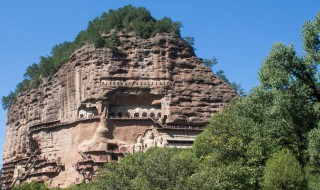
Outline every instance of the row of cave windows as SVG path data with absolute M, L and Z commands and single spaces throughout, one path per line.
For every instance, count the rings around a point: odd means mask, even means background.
M 123 117 L 127 118 L 131 118 L 131 117 L 130 113 L 126 113 L 125 116 L 124 116 L 122 112 L 118 112 L 116 116 L 114 112 L 110 112 L 109 117 L 110 118 L 123 118 Z M 151 112 L 149 116 L 149 117 L 154 118 L 161 118 L 161 113 L 158 113 L 156 116 L 155 113 Z M 134 112 L 133 118 L 140 118 L 140 114 L 136 112 L 135 114 Z M 143 117 L 141 118 L 147 118 L 148 116 L 149 115 L 145 112 L 143 112 L 141 116 Z

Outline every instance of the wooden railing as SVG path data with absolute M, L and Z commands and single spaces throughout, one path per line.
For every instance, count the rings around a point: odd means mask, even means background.
M 175 141 L 173 142 L 169 142 L 168 144 L 169 146 L 180 147 L 189 147 L 193 146 L 193 142 L 189 141 L 191 142 L 181 142 Z
M 100 116 L 93 116 L 95 117 L 87 118 L 78 118 L 76 121 L 72 122 L 61 122 L 60 120 L 58 121 L 51 122 L 39 123 L 35 125 L 29 127 L 29 131 L 32 132 L 33 132 L 45 129 L 50 129 L 59 127 L 63 126 L 70 125 L 83 121 L 90 121 L 98 119 L 100 119 Z
M 193 130 L 204 130 L 205 128 L 205 126 L 203 125 L 169 125 L 168 123 L 167 128 L 168 129 L 178 129 Z

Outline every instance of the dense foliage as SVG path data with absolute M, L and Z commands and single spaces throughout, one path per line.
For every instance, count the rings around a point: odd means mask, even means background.
M 24 183 L 18 186 L 13 187 L 12 190 L 46 190 L 50 189 L 46 187 L 46 185 L 33 181 L 33 182 L 28 183 Z
M 244 90 L 241 85 L 242 84 L 238 84 L 235 82 L 230 82 L 230 81 L 226 76 L 223 70 L 219 70 L 215 72 L 215 74 L 218 78 L 222 80 L 229 85 L 230 85 L 230 87 L 236 91 L 241 97 L 246 96 L 246 94 Z M 205 61 L 204 64 L 208 64 L 208 59 L 206 63 Z
M 41 56 L 39 64 L 35 63 L 28 67 L 24 75 L 25 79 L 18 84 L 14 92 L 10 92 L 8 96 L 2 97 L 2 105 L 5 110 L 12 104 L 19 93 L 28 90 L 38 88 L 44 78 L 50 77 L 57 72 L 62 65 L 67 62 L 71 54 L 77 49 L 86 44 L 93 44 L 97 47 L 108 47 L 112 52 L 116 51 L 117 39 L 115 33 L 120 31 L 129 33 L 132 32 L 138 37 L 143 38 L 148 38 L 154 36 L 158 33 L 173 33 L 180 37 L 180 32 L 181 22 L 173 22 L 170 18 L 166 17 L 160 20 L 157 20 L 151 16 L 150 12 L 141 7 L 137 8 L 129 5 L 117 10 L 111 10 L 107 13 L 104 13 L 100 16 L 89 22 L 87 29 L 80 32 L 73 42 L 64 42 L 53 47 L 50 56 Z M 107 38 L 102 36 L 108 34 Z
M 185 183 L 189 176 L 193 174 L 197 168 L 198 164 L 198 160 L 190 150 L 185 150 L 181 151 L 176 149 L 153 149 L 144 154 L 141 153 L 126 157 L 119 165 L 112 164 L 108 164 L 97 181 L 92 184 L 93 189 L 119 190 L 128 189 L 184 189 Z
M 301 166 L 295 157 L 290 150 L 285 150 L 285 149 L 278 152 L 269 159 L 267 161 L 266 166 L 264 172 L 263 181 L 263 185 L 264 189 L 272 190 L 277 189 L 290 189 L 295 190 L 302 189 L 307 189 L 307 186 L 303 171 Z

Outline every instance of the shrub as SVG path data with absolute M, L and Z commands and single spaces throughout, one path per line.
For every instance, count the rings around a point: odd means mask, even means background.
M 269 190 L 285 189 L 290 190 L 306 189 L 306 182 L 303 171 L 302 172 L 302 167 L 298 161 L 292 153 L 288 149 L 284 149 L 273 155 L 267 162 L 264 172 L 263 181 L 263 185 L 264 189 Z

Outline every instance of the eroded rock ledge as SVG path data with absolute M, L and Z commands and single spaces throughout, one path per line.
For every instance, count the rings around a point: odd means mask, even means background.
M 237 93 L 226 84 L 213 75 L 210 69 L 202 65 L 194 53 L 183 40 L 169 34 L 161 34 L 149 39 L 138 39 L 132 35 L 118 34 L 119 44 L 115 53 L 106 48 L 97 48 L 87 45 L 77 50 L 55 75 L 44 82 L 39 89 L 25 92 L 19 96 L 14 104 L 9 108 L 6 132 L 6 140 L 4 148 L 4 162 L 2 180 L 5 187 L 33 179 L 45 182 L 52 187 L 66 187 L 74 183 L 79 183 L 84 180 L 92 180 L 96 175 L 95 171 L 105 162 L 120 160 L 127 153 L 132 153 L 136 151 L 144 151 L 151 147 L 162 147 L 167 146 L 188 147 L 192 145 L 195 136 L 200 133 L 213 114 L 219 111 L 233 99 L 237 97 Z

